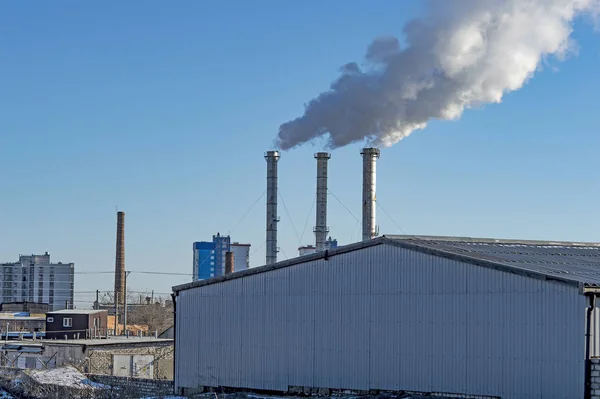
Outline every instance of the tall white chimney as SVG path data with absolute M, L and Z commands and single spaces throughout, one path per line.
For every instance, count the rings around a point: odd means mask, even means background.
M 363 159 L 363 195 L 362 218 L 362 240 L 364 241 L 369 240 L 378 235 L 378 228 L 376 225 L 376 162 L 380 155 L 380 150 L 376 148 L 364 148 L 361 152 Z
M 315 245 L 317 253 L 325 250 L 328 231 L 327 224 L 327 190 L 328 161 L 332 155 L 326 152 L 319 152 L 314 156 L 317 161 L 317 178 L 316 201 L 316 223 L 314 231 L 316 243 Z
M 267 163 L 267 186 L 266 209 L 266 264 L 272 264 L 277 262 L 277 255 L 278 251 L 277 240 L 277 224 L 279 220 L 277 212 L 278 185 L 277 184 L 278 178 L 277 167 L 280 156 L 279 152 L 275 151 L 269 151 L 264 155 Z

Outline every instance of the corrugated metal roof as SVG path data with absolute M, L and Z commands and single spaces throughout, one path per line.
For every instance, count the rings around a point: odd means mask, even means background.
M 314 260 L 321 259 L 377 245 L 390 244 L 451 259 L 521 274 L 536 278 L 561 281 L 573 285 L 584 285 L 588 287 L 600 287 L 600 243 L 520 240 L 456 237 L 401 235 L 389 235 L 370 240 L 343 246 L 323 252 L 303 256 L 265 266 L 250 269 L 230 274 L 193 282 L 173 287 L 174 292 L 212 284 L 278 269 L 292 266 Z
M 108 311 L 104 310 L 82 309 L 64 309 L 62 310 L 49 312 L 46 314 L 50 315 L 69 314 L 87 315 L 106 312 Z
M 466 260 L 477 260 L 508 267 L 516 271 L 531 272 L 554 278 L 582 283 L 588 286 L 600 287 L 600 243 L 567 242 L 469 238 L 461 237 L 409 236 L 387 236 L 386 238 L 401 244 L 412 244 L 418 247 L 455 255 Z

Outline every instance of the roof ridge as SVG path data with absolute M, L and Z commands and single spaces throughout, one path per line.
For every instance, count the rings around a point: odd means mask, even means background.
M 426 242 L 435 241 L 449 242 L 480 243 L 524 245 L 549 246 L 592 247 L 600 247 L 600 242 L 585 242 L 571 241 L 549 240 L 535 240 L 519 239 L 474 237 L 456 236 L 444 236 L 422 235 L 383 235 L 383 237 L 395 240 L 416 241 L 422 241 Z

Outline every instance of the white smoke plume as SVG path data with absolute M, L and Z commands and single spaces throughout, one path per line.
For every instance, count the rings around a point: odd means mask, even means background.
M 421 19 L 414 20 L 404 26 L 405 46 L 395 37 L 382 37 L 374 40 L 367 50 L 364 64 L 350 63 L 341 68 L 341 76 L 325 91 L 306 105 L 304 115 L 281 125 L 275 143 L 279 149 L 287 150 L 324 135 L 328 140 L 328 147 L 335 148 L 363 140 L 373 146 L 391 146 L 418 129 L 423 129 L 431 119 L 452 120 L 459 118 L 465 109 L 488 103 L 499 103 L 505 93 L 520 89 L 534 74 L 548 57 L 563 58 L 576 48 L 570 37 L 574 19 L 583 14 L 597 16 L 600 9 L 600 0 L 428 0 L 427 15 Z

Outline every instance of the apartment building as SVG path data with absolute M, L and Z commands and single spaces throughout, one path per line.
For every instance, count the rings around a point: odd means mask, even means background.
M 48 304 L 51 311 L 61 310 L 72 306 L 74 295 L 74 263 L 50 263 L 50 255 L 47 251 L 44 255 L 19 255 L 19 262 L 0 264 L 0 273 L 2 284 L 0 288 L 0 299 L 2 303 L 19 302 L 32 302 Z

